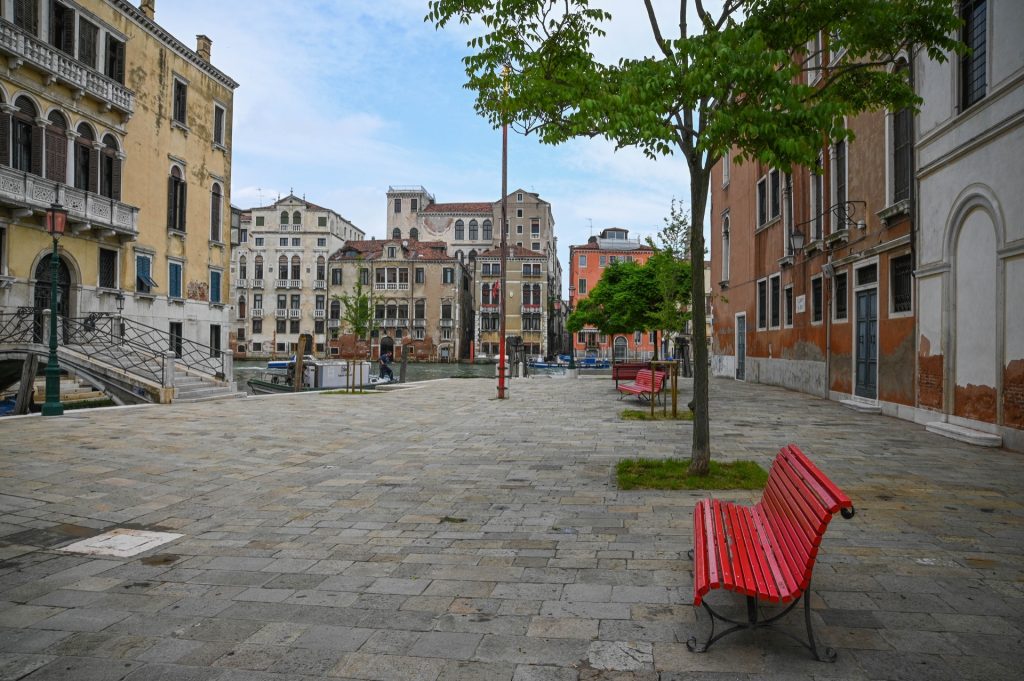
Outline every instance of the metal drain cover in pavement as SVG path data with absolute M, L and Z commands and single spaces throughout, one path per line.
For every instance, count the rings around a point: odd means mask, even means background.
M 117 529 L 62 547 L 61 551 L 81 554 L 111 556 L 124 558 L 133 556 L 174 540 L 184 535 L 175 533 L 147 531 L 132 529 Z

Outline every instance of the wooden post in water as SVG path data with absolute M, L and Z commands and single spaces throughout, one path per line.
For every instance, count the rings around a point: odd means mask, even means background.
M 35 379 L 38 369 L 38 357 L 34 354 L 29 354 L 23 363 L 18 394 L 16 400 L 14 414 L 19 415 L 24 415 L 29 413 L 35 388 Z

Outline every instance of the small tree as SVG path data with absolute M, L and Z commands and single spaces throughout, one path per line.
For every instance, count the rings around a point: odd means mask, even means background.
M 333 299 L 339 301 L 343 308 L 341 318 L 345 328 L 359 339 L 368 339 L 371 333 L 378 328 L 374 313 L 372 297 L 364 287 L 361 281 L 358 279 L 352 294 L 341 294 L 332 296 Z
M 473 53 L 463 59 L 468 79 L 466 87 L 476 92 L 475 109 L 496 126 L 514 122 L 524 134 L 536 133 L 544 143 L 558 144 L 577 137 L 604 137 L 620 147 L 635 146 L 652 158 L 677 153 L 686 161 L 690 211 L 702 223 L 707 208 L 711 168 L 731 148 L 739 148 L 738 160 L 755 158 L 776 167 L 813 166 L 823 143 L 853 137 L 846 120 L 866 110 L 915 108 L 920 102 L 911 85 L 893 67 L 902 56 L 924 50 L 933 59 L 944 61 L 949 51 L 963 49 L 954 34 L 959 22 L 953 0 L 722 0 L 720 14 L 708 12 L 704 0 L 679 0 L 669 32 L 664 30 L 652 0 L 631 4 L 623 11 L 647 17 L 653 41 L 647 56 L 603 62 L 596 58 L 592 43 L 612 15 L 589 0 L 430 0 L 427 20 L 442 28 L 454 19 L 468 25 L 478 21 L 484 32 L 467 42 Z M 690 473 L 706 475 L 710 458 L 705 294 L 702 270 L 705 251 L 703 229 L 690 230 L 694 360 L 694 418 Z

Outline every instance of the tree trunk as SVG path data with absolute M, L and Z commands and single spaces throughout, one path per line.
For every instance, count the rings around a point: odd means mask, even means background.
M 703 224 L 709 189 L 710 172 L 702 169 L 699 162 L 690 164 L 691 222 L 693 226 L 690 232 L 691 292 L 692 322 L 692 340 L 694 364 L 693 395 L 693 432 L 691 462 L 688 473 L 692 475 L 707 475 L 710 459 L 709 412 L 709 373 L 706 328 L 707 309 L 705 305 L 706 295 L 704 277 L 704 262 L 705 246 Z

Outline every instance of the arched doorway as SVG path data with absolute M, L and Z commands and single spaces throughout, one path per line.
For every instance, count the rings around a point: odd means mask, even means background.
M 34 342 L 42 342 L 43 336 L 43 309 L 53 309 L 50 304 L 51 292 L 51 262 L 52 254 L 47 254 L 37 265 L 34 275 L 35 280 L 34 293 Z M 58 299 L 56 309 L 60 316 L 67 318 L 70 312 L 71 288 L 71 272 L 66 262 L 58 256 Z
M 379 356 L 389 353 L 394 355 L 394 340 L 389 336 L 383 336 L 380 341 Z
M 613 361 L 620 362 L 627 360 L 627 339 L 623 336 L 616 336 L 613 342 Z

